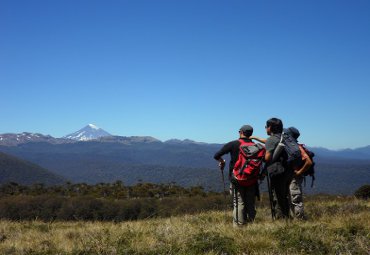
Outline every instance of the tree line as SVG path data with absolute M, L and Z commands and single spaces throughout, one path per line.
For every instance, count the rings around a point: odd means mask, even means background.
M 125 186 L 122 181 L 117 181 L 113 183 L 99 183 L 92 185 L 84 183 L 74 183 L 67 182 L 63 185 L 48 186 L 41 183 L 37 183 L 32 185 L 22 185 L 12 182 L 0 186 L 0 196 L 15 195 L 29 195 L 33 196 L 46 194 L 66 197 L 87 196 L 91 196 L 96 198 L 119 199 L 144 198 L 154 198 L 194 196 L 206 196 L 212 194 L 218 194 L 214 192 L 206 192 L 202 186 L 195 186 L 187 188 L 177 185 L 173 182 L 164 184 L 144 183 L 140 182 L 138 184 L 131 186 Z
M 0 218 L 11 220 L 39 220 L 46 221 L 63 220 L 74 221 L 78 220 L 97 221 L 120 221 L 144 219 L 154 217 L 166 217 L 175 215 L 196 213 L 201 211 L 225 209 L 230 201 L 223 196 L 223 194 L 212 192 L 208 192 L 199 186 L 186 188 L 178 186 L 174 183 L 165 184 L 139 183 L 133 186 L 125 186 L 122 182 L 118 181 L 114 183 L 99 183 L 94 185 L 90 185 L 83 183 L 76 184 L 68 183 L 58 186 L 46 186 L 42 184 L 36 184 L 29 186 L 25 186 L 14 183 L 4 184 L 0 186 Z

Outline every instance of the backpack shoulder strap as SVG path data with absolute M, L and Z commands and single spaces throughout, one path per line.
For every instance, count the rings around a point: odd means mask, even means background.
M 283 141 L 283 137 L 285 133 L 284 134 L 284 130 L 281 134 L 280 143 L 284 142 Z
M 277 145 L 273 152 L 272 159 L 272 163 L 278 161 L 282 152 L 283 152 L 285 146 L 283 142 L 283 140 L 284 132 L 281 133 L 280 141 Z

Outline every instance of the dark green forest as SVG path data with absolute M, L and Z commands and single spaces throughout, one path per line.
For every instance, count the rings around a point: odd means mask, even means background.
M 31 186 L 25 186 L 14 183 L 4 184 L 0 186 L 0 218 L 12 220 L 37 220 L 50 221 L 58 220 L 119 221 L 143 219 L 154 217 L 166 217 L 175 215 L 196 213 L 201 211 L 225 209 L 230 201 L 221 193 L 207 192 L 200 186 L 185 188 L 172 183 L 166 184 L 139 183 L 133 186 L 126 186 L 120 181 L 113 183 L 101 183 L 94 185 L 90 185 L 83 183 L 76 184 L 68 183 L 57 186 L 46 186 L 42 184 L 35 184 Z

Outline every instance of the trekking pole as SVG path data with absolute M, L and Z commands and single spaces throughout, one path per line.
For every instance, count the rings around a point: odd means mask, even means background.
M 226 188 L 225 184 L 224 173 L 223 168 L 221 171 L 223 186 L 223 191 L 225 199 L 226 199 Z
M 221 162 L 220 165 L 220 170 L 222 179 L 223 187 L 223 191 L 224 197 L 225 203 L 227 199 L 226 194 L 226 188 L 225 184 L 224 171 L 225 159 L 222 164 Z M 226 209 L 225 207 L 224 211 L 225 215 L 225 219 L 226 217 L 226 213 L 227 215 Z
M 272 220 L 274 221 L 276 218 L 275 208 L 274 204 L 272 188 L 271 187 L 271 183 L 270 176 L 268 171 L 266 171 L 267 173 L 267 182 L 269 197 L 270 205 Z
M 222 180 L 223 186 L 223 191 L 225 199 L 226 201 L 226 189 L 225 185 L 224 172 L 225 161 L 224 159 L 222 164 L 221 161 L 219 165 L 220 168 Z

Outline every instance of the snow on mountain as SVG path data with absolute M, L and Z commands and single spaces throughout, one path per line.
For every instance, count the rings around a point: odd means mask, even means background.
M 181 140 L 179 139 L 171 139 L 164 142 L 167 144 L 173 144 L 171 145 L 181 144 L 194 144 L 203 145 L 207 143 L 202 142 L 198 142 L 188 139 Z
M 95 139 L 106 136 L 112 136 L 111 134 L 100 128 L 92 124 L 88 124 L 88 125 L 81 129 L 75 132 L 65 136 L 63 138 L 75 140 L 80 141 L 86 141 Z
M 44 142 L 54 144 L 66 143 L 71 142 L 65 139 L 63 139 L 55 138 L 49 135 L 45 135 L 37 133 L 24 132 L 22 133 L 16 134 L 12 133 L 0 134 L 0 147 L 1 145 L 8 146 L 15 146 L 21 144 L 35 142 Z
M 93 124 L 88 124 L 88 127 L 93 128 L 91 129 L 99 130 L 99 127 L 98 127 Z

